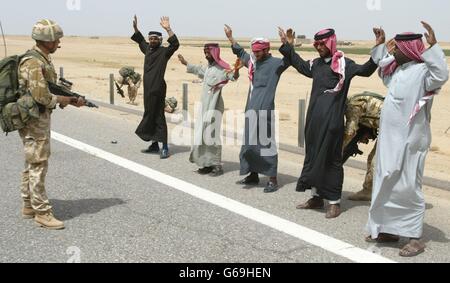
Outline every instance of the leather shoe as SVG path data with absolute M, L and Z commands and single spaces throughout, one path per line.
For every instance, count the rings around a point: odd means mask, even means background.
M 270 181 L 269 181 L 266 186 L 264 190 L 264 193 L 269 193 L 276 192 L 278 189 L 278 184 L 274 182 Z
M 211 173 L 213 168 L 211 167 L 204 167 L 199 169 L 198 168 L 197 173 L 201 175 L 205 175 Z
M 329 219 L 338 217 L 341 213 L 340 206 L 339 204 L 332 204 L 328 206 L 326 214 L 326 218 L 328 218 Z
M 324 206 L 324 200 L 318 197 L 313 197 L 306 202 L 302 204 L 297 205 L 296 209 L 322 209 Z
M 212 170 L 209 174 L 209 176 L 216 177 L 222 175 L 223 175 L 224 172 L 222 166 L 214 166 L 213 165 Z
M 166 159 L 170 157 L 169 151 L 167 149 L 163 149 L 161 152 L 160 157 L 160 159 Z
M 142 153 L 151 154 L 159 154 L 160 150 L 158 145 L 156 146 L 150 145 L 147 149 L 141 150 Z
M 250 175 L 245 178 L 236 182 L 237 184 L 244 185 L 258 185 L 259 183 L 259 177 L 256 175 Z
M 374 243 L 372 242 L 383 243 L 390 243 L 397 242 L 401 239 L 400 238 L 399 236 L 387 233 L 379 233 L 377 238 L 375 239 L 373 239 L 370 235 L 365 238 L 365 241 L 367 242 Z

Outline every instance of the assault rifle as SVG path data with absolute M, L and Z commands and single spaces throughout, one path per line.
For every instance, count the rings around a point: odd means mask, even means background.
M 80 98 L 81 98 L 85 101 L 85 105 L 88 107 L 93 108 L 98 108 L 98 106 L 93 103 L 89 101 L 83 96 L 77 93 L 71 91 L 70 89 L 73 84 L 73 83 L 62 78 L 59 79 L 61 85 L 56 84 L 48 81 L 48 86 L 51 93 L 58 96 L 62 96 L 69 97 L 73 98 L 73 102 L 75 102 Z
M 115 82 L 116 89 L 118 94 L 123 98 L 125 98 L 124 92 L 118 84 L 119 83 Z
M 367 127 L 360 124 L 357 132 L 355 136 L 350 142 L 344 149 L 343 154 L 343 163 L 344 163 L 348 160 L 350 156 L 354 156 L 361 155 L 364 153 L 359 149 L 358 145 L 358 141 L 359 142 L 370 139 L 375 140 L 377 137 L 377 130 L 372 129 Z

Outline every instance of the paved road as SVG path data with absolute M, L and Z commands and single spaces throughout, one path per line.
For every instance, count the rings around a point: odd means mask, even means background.
M 263 194 L 263 185 L 257 188 L 245 189 L 233 183 L 239 179 L 238 146 L 225 146 L 223 154 L 225 175 L 217 178 L 199 176 L 194 171 L 198 168 L 188 162 L 189 146 L 171 146 L 173 157 L 161 161 L 158 156 L 141 154 L 140 150 L 148 146 L 133 134 L 138 117 L 108 110 L 67 109 L 53 114 L 53 130 L 57 139 L 52 141 L 52 154 L 47 182 L 47 190 L 56 215 L 65 222 L 66 229 L 62 231 L 50 231 L 37 227 L 32 220 L 22 220 L 20 216 L 21 200 L 18 186 L 23 162 L 23 156 L 19 137 L 15 134 L 0 138 L 2 173 L 0 208 L 2 219 L 0 223 L 0 262 L 65 262 L 78 259 L 82 262 L 345 262 L 358 261 L 367 254 L 367 250 L 376 252 L 379 260 L 406 262 L 450 262 L 449 234 L 450 230 L 450 196 L 448 192 L 426 187 L 427 211 L 424 237 L 428 246 L 427 252 L 413 259 L 404 259 L 397 256 L 398 245 L 373 246 L 363 242 L 368 203 L 343 201 L 344 213 L 336 220 L 326 220 L 323 211 L 297 211 L 294 205 L 307 199 L 309 195 L 295 192 L 295 183 L 301 168 L 301 157 L 281 152 L 279 165 L 281 189 L 273 194 Z M 360 188 L 365 172 L 346 168 L 344 197 Z M 71 139 L 79 142 L 80 148 L 67 145 Z

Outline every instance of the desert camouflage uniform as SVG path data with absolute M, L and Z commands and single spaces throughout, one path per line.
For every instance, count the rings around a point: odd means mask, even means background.
M 346 122 L 346 126 L 344 136 L 344 149 L 357 133 L 360 124 L 372 129 L 378 130 L 379 126 L 379 120 L 383 103 L 383 100 L 365 93 L 361 95 L 356 95 L 347 99 Z M 375 166 L 374 158 L 376 151 L 376 142 L 370 153 L 367 160 L 367 170 L 364 183 L 363 184 L 363 190 L 372 190 L 373 174 Z
M 121 85 L 119 86 L 126 85 L 128 86 L 128 90 L 129 102 L 127 103 L 134 104 L 135 104 L 135 100 L 137 96 L 139 87 L 140 87 L 141 81 L 141 79 L 140 79 L 135 83 L 132 78 L 131 76 L 127 76 L 126 79 L 121 76 L 117 81 L 118 85 L 119 84 Z
M 18 131 L 23 142 L 25 155 L 25 169 L 22 175 L 22 183 L 21 187 L 22 197 L 26 206 L 32 207 L 36 213 L 43 214 L 51 210 L 51 207 L 45 189 L 45 179 L 48 168 L 48 161 L 50 154 L 50 116 L 57 103 L 57 98 L 49 92 L 46 80 L 56 83 L 57 76 L 50 57 L 41 52 L 37 46 L 32 49 L 38 53 L 43 57 L 39 59 L 35 56 L 27 56 L 22 59 L 19 68 L 19 83 L 21 87 L 25 87 L 31 94 L 34 100 L 40 104 L 41 111 L 39 119 L 34 119 L 28 122 L 24 128 Z
M 178 103 L 175 97 L 173 97 L 167 98 L 166 96 L 165 101 L 165 112 L 172 113 L 176 110 Z

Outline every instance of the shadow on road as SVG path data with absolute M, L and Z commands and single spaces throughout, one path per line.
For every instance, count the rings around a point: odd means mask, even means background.
M 90 199 L 68 200 L 59 200 L 55 199 L 49 200 L 53 207 L 53 210 L 58 219 L 63 221 L 72 219 L 77 217 L 83 214 L 95 214 L 103 210 L 114 206 L 121 205 L 127 203 L 123 200 L 118 198 L 111 198 L 107 199 Z
M 296 183 L 298 179 L 298 177 L 290 175 L 279 173 L 278 174 L 278 184 L 280 189 L 284 186 L 292 183 Z M 240 166 L 239 162 L 222 161 L 223 163 L 223 169 L 225 173 L 234 171 L 238 171 L 240 170 Z M 259 185 L 253 187 L 257 188 L 264 188 L 269 179 L 269 177 L 263 175 L 259 175 L 260 181 Z M 245 178 L 245 176 L 244 175 L 239 178 L 241 179 Z M 238 178 L 237 180 L 234 181 L 238 181 Z
M 428 224 L 424 223 L 423 232 L 423 239 L 426 243 L 431 241 L 434 242 L 445 243 L 449 243 L 450 241 L 450 240 L 443 231 L 435 227 Z
M 189 152 L 191 151 L 191 147 L 189 146 L 181 146 L 169 144 L 169 151 L 171 155 L 173 155 L 181 153 Z

